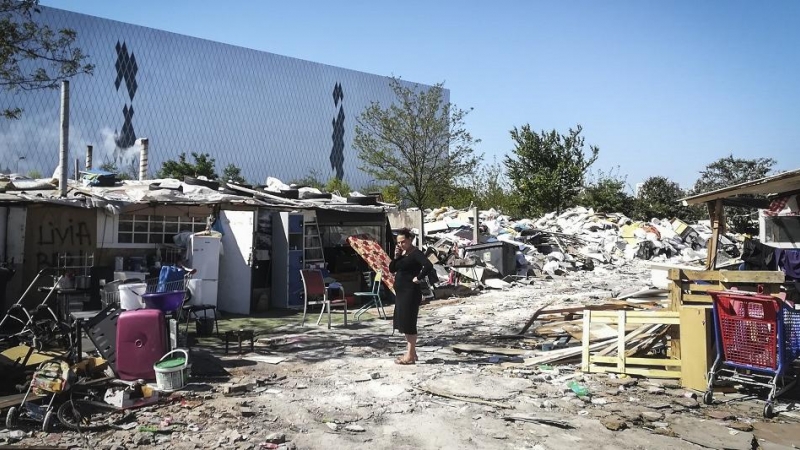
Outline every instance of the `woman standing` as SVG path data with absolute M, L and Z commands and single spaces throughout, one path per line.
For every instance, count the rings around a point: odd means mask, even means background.
M 420 283 L 428 274 L 433 269 L 432 265 L 419 249 L 412 244 L 412 233 L 407 229 L 403 229 L 398 232 L 394 259 L 390 262 L 389 269 L 395 276 L 395 288 L 396 298 L 393 322 L 393 327 L 405 335 L 407 343 L 407 353 L 394 362 L 405 365 L 414 364 L 417 359 L 416 349 L 417 333 L 417 320 L 422 297 Z

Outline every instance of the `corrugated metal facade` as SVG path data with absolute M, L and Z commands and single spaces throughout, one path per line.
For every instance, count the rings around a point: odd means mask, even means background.
M 78 76 L 71 80 L 70 162 L 79 157 L 82 165 L 86 145 L 94 145 L 94 166 L 114 161 L 121 170 L 137 173 L 138 151 L 133 141 L 140 137 L 150 138 L 150 176 L 167 160 L 176 158 L 181 152 L 208 152 L 215 158 L 218 172 L 229 163 L 237 164 L 250 183 L 263 183 L 268 175 L 287 181 L 307 176 L 313 169 L 323 180 L 337 176 L 356 188 L 370 183 L 369 177 L 358 169 L 357 155 L 352 146 L 356 117 L 374 100 L 386 105 L 395 100 L 387 77 L 335 67 L 52 8 L 43 8 L 37 19 L 55 28 L 72 28 L 78 32 L 77 44 L 95 66 L 94 76 Z M 59 118 L 59 94 L 57 90 L 21 92 L 0 91 L 0 107 L 20 106 L 25 110 L 20 120 L 0 120 L 0 170 L 27 172 L 35 169 L 48 177 L 58 164 Z

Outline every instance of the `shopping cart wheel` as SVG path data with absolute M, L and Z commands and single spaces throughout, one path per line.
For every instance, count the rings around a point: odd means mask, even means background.
M 767 403 L 764 408 L 763 414 L 764 418 L 770 419 L 774 417 L 774 412 L 772 403 Z
M 53 428 L 53 424 L 56 418 L 55 412 L 51 408 L 45 415 L 42 424 L 42 431 L 47 432 L 47 433 L 51 432 Z
M 709 390 L 705 392 L 703 396 L 703 400 L 704 404 L 709 405 L 713 404 L 713 391 Z
M 5 424 L 6 428 L 11 430 L 16 429 L 18 425 L 19 413 L 18 407 L 11 407 L 8 411 L 6 417 Z

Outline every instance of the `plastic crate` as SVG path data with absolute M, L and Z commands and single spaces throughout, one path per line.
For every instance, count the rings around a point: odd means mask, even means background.
M 726 362 L 752 368 L 774 370 L 778 369 L 780 355 L 785 363 L 791 363 L 800 353 L 800 313 L 779 299 L 770 296 L 728 291 L 708 292 L 713 296 L 722 348 L 722 353 Z

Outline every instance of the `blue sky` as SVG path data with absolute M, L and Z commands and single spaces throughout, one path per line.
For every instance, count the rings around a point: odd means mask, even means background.
M 103 0 L 41 1 L 45 5 L 323 63 L 429 84 L 444 81 L 453 103 L 462 108 L 475 108 L 466 120 L 470 132 L 482 141 L 476 148 L 489 161 L 500 160 L 514 148 L 508 130 L 528 123 L 537 130 L 554 128 L 562 132 L 581 123 L 587 143 L 601 147 L 596 169 L 608 170 L 618 167 L 632 185 L 654 175 L 664 175 L 690 188 L 703 166 L 729 154 L 742 158 L 771 157 L 778 161 L 777 170 L 800 168 L 800 1 L 701 1 L 420 1 L 386 2 L 364 1 L 234 1 L 187 0 L 118 2 Z

